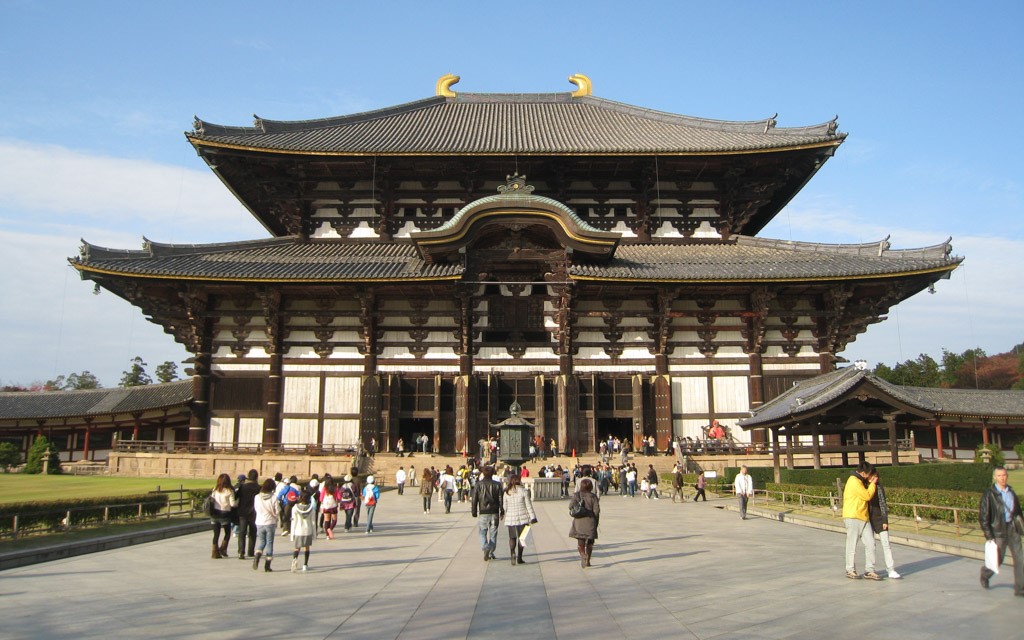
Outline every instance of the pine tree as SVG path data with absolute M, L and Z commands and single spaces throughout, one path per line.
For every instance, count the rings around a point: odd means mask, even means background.
M 166 361 L 156 368 L 155 372 L 158 382 L 162 383 L 166 383 L 174 381 L 178 379 L 177 363 L 170 361 Z
M 124 371 L 119 386 L 127 388 L 127 387 L 142 386 L 151 384 L 152 380 L 145 368 L 147 364 L 141 357 L 137 356 L 131 360 L 131 366 L 128 370 Z
M 48 474 L 57 474 L 61 473 L 59 454 L 56 447 L 44 436 L 38 436 L 32 444 L 28 452 L 25 466 L 23 472 L 30 474 L 38 474 L 43 472 L 43 461 L 46 456 L 47 449 L 49 452 Z

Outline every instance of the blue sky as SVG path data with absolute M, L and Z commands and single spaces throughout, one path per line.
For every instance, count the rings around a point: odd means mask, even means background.
M 200 243 L 263 237 L 265 233 L 206 168 L 182 136 L 195 114 L 211 123 L 249 125 L 253 114 L 281 120 L 325 117 L 382 107 L 431 96 L 436 78 L 450 71 L 463 77 L 456 90 L 471 92 L 544 92 L 572 90 L 566 76 L 587 73 L 600 97 L 676 113 L 719 119 L 754 120 L 778 114 L 779 127 L 820 123 L 836 116 L 849 139 L 761 236 L 824 242 L 871 242 L 890 235 L 893 248 L 927 246 L 953 237 L 954 250 L 966 263 L 932 295 L 922 293 L 901 305 L 847 348 L 844 357 L 886 363 L 977 346 L 996 354 L 1024 340 L 1024 211 L 1021 120 L 1024 115 L 1024 2 L 833 3 L 675 2 L 400 2 L 382 3 L 182 2 L 0 2 L 0 270 L 5 296 L 0 322 L 0 383 L 30 383 L 88 369 L 112 387 L 136 354 L 151 365 L 187 357 L 186 352 L 125 302 L 78 279 L 65 260 L 78 252 L 79 238 L 115 248 L 139 248 L 143 236 L 159 242 Z

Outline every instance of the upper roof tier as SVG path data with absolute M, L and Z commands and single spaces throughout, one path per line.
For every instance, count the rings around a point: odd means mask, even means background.
M 847 134 L 836 132 L 837 120 L 806 127 L 777 127 L 775 117 L 743 122 L 713 120 L 661 112 L 591 96 L 568 93 L 510 94 L 460 93 L 453 96 L 440 95 L 387 108 L 338 117 L 298 121 L 278 121 L 255 117 L 254 127 L 221 126 L 195 118 L 194 131 L 186 134 L 193 146 L 272 151 L 281 153 L 328 155 L 490 155 L 517 154 L 552 155 L 704 155 L 750 153 L 800 148 L 838 146 Z

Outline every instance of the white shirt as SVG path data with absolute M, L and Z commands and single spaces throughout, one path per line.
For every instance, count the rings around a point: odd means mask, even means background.
M 406 472 L 401 469 L 396 472 L 396 484 L 404 484 L 406 481 Z
M 734 483 L 734 489 L 737 496 L 742 495 L 753 496 L 753 488 L 752 475 L 739 473 L 735 478 Z

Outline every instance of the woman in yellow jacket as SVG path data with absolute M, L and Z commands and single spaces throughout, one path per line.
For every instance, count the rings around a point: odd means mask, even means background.
M 874 473 L 874 466 L 863 461 L 851 474 L 846 483 L 843 494 L 843 516 L 847 531 L 845 560 L 847 577 L 853 579 L 862 578 L 856 571 L 855 562 L 857 539 L 861 540 L 865 548 L 865 571 L 864 578 L 874 580 L 882 579 L 874 570 L 875 557 L 874 534 L 869 522 L 868 503 L 875 494 L 877 477 Z

